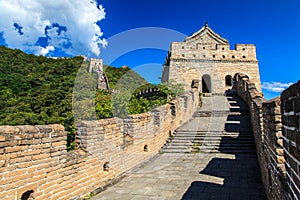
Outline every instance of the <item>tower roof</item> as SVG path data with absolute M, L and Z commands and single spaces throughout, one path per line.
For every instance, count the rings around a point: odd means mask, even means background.
M 204 26 L 198 31 L 194 33 L 190 36 L 185 39 L 184 41 L 187 42 L 191 42 L 199 40 L 201 41 L 201 38 L 209 37 L 210 39 L 215 41 L 216 43 L 221 44 L 227 44 L 229 43 L 228 40 L 227 40 L 223 38 L 218 34 L 216 33 L 209 27 L 207 21 Z

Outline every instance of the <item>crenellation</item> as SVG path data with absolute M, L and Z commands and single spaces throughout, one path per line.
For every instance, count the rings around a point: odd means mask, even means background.
M 232 51 L 228 41 L 211 30 L 206 23 L 203 28 L 182 42 L 175 42 L 171 44 L 163 71 L 162 80 L 167 81 L 172 79 L 185 85 L 186 93 L 172 102 L 146 113 L 128 116 L 124 119 L 114 118 L 91 121 L 81 121 L 77 123 L 76 138 L 76 150 L 72 152 L 67 152 L 66 142 L 67 134 L 62 125 L 48 125 L 0 126 L 0 199 L 18 199 L 27 191 L 33 191 L 34 199 L 79 199 L 91 192 L 101 191 L 108 184 L 122 176 L 129 170 L 141 164 L 156 155 L 168 139 L 178 127 L 188 121 L 201 103 L 199 92 L 218 94 L 224 94 L 229 89 L 244 100 L 248 106 L 262 178 L 268 199 L 280 200 L 299 199 L 300 193 L 300 81 L 282 92 L 281 96 L 267 102 L 262 95 L 255 44 L 236 44 Z M 99 73 L 103 71 L 103 62 L 98 60 L 91 60 L 89 69 Z
M 128 170 L 156 155 L 160 149 L 165 143 L 169 137 L 169 132 L 172 132 L 183 123 L 190 119 L 192 115 L 199 105 L 198 98 L 189 97 L 193 95 L 197 97 L 196 90 L 180 98 L 172 103 L 156 108 L 156 112 L 151 112 L 135 115 L 131 115 L 124 119 L 114 118 L 102 120 L 90 121 L 82 121 L 77 123 L 76 142 L 76 150 L 72 152 L 67 152 L 66 145 L 67 134 L 62 125 L 12 126 L 0 126 L 0 175 L 1 179 L 0 194 L 0 199 L 19 199 L 24 192 L 32 190 L 36 200 L 51 199 L 62 199 L 79 198 L 104 186 L 111 180 L 121 175 Z M 157 113 L 159 117 L 159 127 L 155 123 L 155 117 Z M 107 161 L 109 164 L 109 170 L 105 171 L 103 166 Z M 172 115 L 171 105 L 175 107 L 176 116 Z M 183 109 L 184 105 L 183 97 L 186 99 L 186 108 Z
M 256 56 L 256 50 L 255 45 L 249 44 L 237 44 L 234 50 L 231 50 L 229 42 L 217 34 L 206 25 L 197 32 L 182 42 L 174 42 L 172 43 L 164 65 L 162 79 L 163 82 L 173 80 L 179 83 L 184 84 L 187 91 L 190 89 L 193 80 L 200 80 L 198 91 L 204 93 L 223 94 L 231 87 L 227 87 L 232 84 L 228 80 L 226 85 L 226 76 L 231 78 L 227 79 L 232 81 L 232 77 L 237 73 L 242 72 L 247 74 L 248 76 L 256 86 L 259 91 L 261 91 L 260 79 L 258 67 L 258 62 Z M 192 74 L 193 78 L 189 78 L 190 74 Z
M 258 158 L 260 164 L 263 181 L 268 198 L 277 200 L 286 199 L 298 199 L 300 196 L 299 186 L 300 180 L 299 181 L 300 152 L 299 148 L 300 146 L 299 113 L 299 109 L 300 105 L 298 100 L 299 96 L 299 82 L 291 86 L 282 93 L 280 98 L 278 97 L 269 101 L 264 100 L 257 90 L 246 76 L 239 73 L 234 80 L 234 88 L 239 96 L 243 98 L 250 108 L 252 127 L 255 138 Z

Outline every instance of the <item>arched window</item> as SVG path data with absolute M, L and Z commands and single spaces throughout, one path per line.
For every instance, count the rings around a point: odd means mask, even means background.
M 228 86 L 232 86 L 232 76 L 231 75 L 227 75 L 225 78 L 225 85 Z

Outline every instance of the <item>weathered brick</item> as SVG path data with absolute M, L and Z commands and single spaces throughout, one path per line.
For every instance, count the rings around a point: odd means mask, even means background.
M 53 127 L 52 128 L 54 133 L 55 132 L 60 132 L 65 130 L 64 127 L 64 126 L 57 124 L 54 124 L 49 126 Z
M 0 135 L 0 142 L 2 142 L 6 140 L 6 139 L 5 135 Z
M 299 148 L 294 146 L 290 144 L 289 149 L 290 154 L 296 159 L 299 161 L 300 161 L 300 155 Z
M 29 162 L 20 163 L 16 164 L 16 168 L 21 169 L 26 168 L 32 166 L 32 162 L 29 161 Z
M 0 200 L 15 200 L 15 195 L 11 195 L 7 196 Z
M 292 97 L 297 97 L 298 95 L 297 84 L 293 84 L 288 88 L 289 92 L 289 96 Z
M 294 101 L 295 100 L 291 99 L 284 102 L 285 107 L 284 105 L 285 108 L 284 111 L 286 112 L 290 112 L 294 110 Z
M 30 138 L 30 139 L 23 140 L 19 141 L 19 145 L 33 145 L 40 144 L 41 143 L 41 139 Z
M 37 133 L 39 131 L 35 126 L 27 125 L 24 125 L 20 126 L 16 126 L 20 131 L 24 136 L 24 133 Z
M 4 185 L 4 190 L 8 190 L 15 189 L 19 188 L 25 185 L 26 185 L 26 181 L 24 180 L 20 180 L 22 181 L 13 182 L 9 184 Z
M 25 157 L 20 157 L 14 158 L 9 160 L 9 164 L 13 164 L 26 162 L 31 161 L 31 156 L 23 156 Z
M 27 167 L 26 169 L 27 173 L 32 173 L 36 171 L 37 171 L 37 167 L 35 166 L 30 166 L 32 167 Z
M 5 153 L 18 152 L 28 149 L 27 148 L 26 146 L 14 146 L 12 147 L 6 147 L 5 149 Z
M 0 133 L 7 134 L 18 134 L 20 132 L 18 127 L 12 126 L 0 126 Z
M 50 157 L 50 154 L 40 154 L 38 155 L 33 155 L 32 158 L 33 162 L 35 160 L 47 159 L 46 158 Z
M 39 149 L 35 149 L 33 150 L 29 149 L 31 150 L 22 151 L 20 155 L 23 156 L 36 155 L 41 153 L 41 150 Z
M 27 179 L 33 177 L 33 174 L 20 174 L 22 175 L 18 175 L 12 178 L 14 182 L 17 182 L 18 181 Z
M 295 98 L 297 99 L 293 99 L 294 107 L 294 112 L 300 114 L 300 97 Z M 300 94 L 300 91 L 299 92 Z

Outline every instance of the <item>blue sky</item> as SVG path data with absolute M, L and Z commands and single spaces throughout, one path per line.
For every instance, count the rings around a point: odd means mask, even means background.
M 300 1 L 296 0 L 281 1 L 277 0 L 257 0 L 247 1 L 229 0 L 225 1 L 215 0 L 129 0 L 98 0 L 94 3 L 99 7 L 84 9 L 84 3 L 89 4 L 89 0 L 83 0 L 75 6 L 69 5 L 64 7 L 65 9 L 61 11 L 65 15 L 60 15 L 58 9 L 51 16 L 51 9 L 44 0 L 40 0 L 50 14 L 44 15 L 52 19 L 49 28 L 52 33 L 42 37 L 49 39 L 52 35 L 51 39 L 39 52 L 34 49 L 25 48 L 12 40 L 5 40 L 6 29 L 2 30 L 1 20 L 5 19 L 6 15 L 0 13 L 0 43 L 13 48 L 19 48 L 29 53 L 44 54 L 48 56 L 53 56 L 86 54 L 90 57 L 105 57 L 105 51 L 109 51 L 109 48 L 118 48 L 117 44 L 110 46 L 110 39 L 115 39 L 126 31 L 144 27 L 158 27 L 176 31 L 182 34 L 173 34 L 169 37 L 151 36 L 139 36 L 144 40 L 149 40 L 146 45 L 143 41 L 127 41 L 119 43 L 119 47 L 133 45 L 112 60 L 103 63 L 119 66 L 126 65 L 139 68 L 150 81 L 157 82 L 161 72 L 160 64 L 163 64 L 170 41 L 183 41 L 182 35 L 190 35 L 198 30 L 207 22 L 212 29 L 230 42 L 232 47 L 237 43 L 251 43 L 256 44 L 261 78 L 263 84 L 265 97 L 269 99 L 278 95 L 280 90 L 292 82 L 296 82 L 299 78 L 299 63 L 298 63 L 300 40 L 298 35 L 300 31 Z M 26 26 L 35 21 L 22 22 L 12 18 L 14 23 L 14 30 L 17 35 L 22 31 L 26 35 Z M 90 15 L 82 16 L 74 16 L 74 9 L 81 9 Z M 97 34 L 97 41 L 90 42 L 83 37 L 91 36 Z M 82 29 L 75 20 L 80 20 L 81 18 L 93 20 L 85 20 L 85 24 Z M 93 23 L 98 20 L 99 30 L 87 25 Z M 134 44 L 141 42 L 141 48 L 134 48 Z M 61 4 L 69 2 L 79 2 L 79 0 L 73 1 L 63 0 Z M 66 21 L 59 20 L 70 13 Z M 154 43 L 158 41 L 163 45 L 157 47 Z M 108 41 L 106 49 L 102 47 Z M 74 35 L 67 33 L 72 33 L 72 26 L 74 30 Z M 97 51 L 97 43 L 101 54 Z M 16 0 L 11 0 L 11 2 L 20 2 Z M 130 35 L 135 33 L 125 33 Z M 153 40 L 153 45 L 149 44 Z

